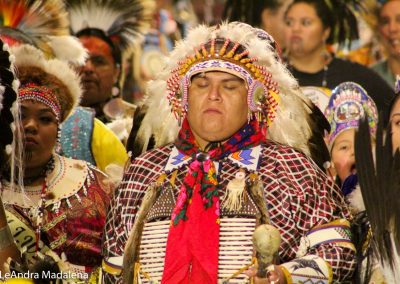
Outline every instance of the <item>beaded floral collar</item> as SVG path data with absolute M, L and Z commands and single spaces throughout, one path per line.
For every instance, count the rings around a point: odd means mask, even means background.
M 88 184 L 88 179 L 93 181 L 92 173 L 87 163 L 82 161 L 66 158 L 58 155 L 54 155 L 54 161 L 55 169 L 46 177 L 47 185 L 47 191 L 50 192 L 53 198 L 46 200 L 46 206 L 59 203 L 61 200 L 70 198 L 76 194 L 81 190 L 88 190 L 85 188 Z M 33 203 L 24 192 L 19 189 L 13 190 L 10 185 L 5 184 L 3 188 L 3 202 L 27 208 L 34 206 L 38 205 Z M 35 188 L 31 187 L 31 192 Z
M 239 167 L 248 169 L 250 171 L 257 171 L 261 157 L 262 147 L 263 146 L 259 145 L 249 149 L 243 150 L 230 154 L 226 159 L 237 165 Z M 191 157 L 185 155 L 178 151 L 178 149 L 174 146 L 173 146 L 166 165 L 164 169 L 166 173 L 167 172 L 171 172 L 184 166 L 191 162 Z M 219 168 L 219 162 L 214 162 L 217 173 Z

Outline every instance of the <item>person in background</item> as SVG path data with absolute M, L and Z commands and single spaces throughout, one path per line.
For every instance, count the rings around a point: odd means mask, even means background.
M 392 133 L 392 141 L 393 151 L 395 151 L 400 148 L 400 89 L 398 89 L 394 98 L 391 104 L 390 110 L 389 121 L 389 126 L 390 130 Z
M 389 105 L 394 93 L 391 87 L 375 72 L 362 65 L 338 58 L 326 48 L 328 44 L 337 44 L 341 45 L 357 37 L 357 22 L 352 9 L 351 4 L 357 5 L 357 1 L 328 0 L 294 0 L 289 6 L 285 14 L 286 30 L 286 53 L 289 69 L 302 87 L 316 86 L 323 89 L 325 95 L 324 99 L 325 104 L 320 107 L 325 110 L 331 90 L 342 82 L 350 81 L 362 85 L 375 102 L 379 111 L 383 111 L 387 114 Z
M 22 156 L 23 166 L 14 177 L 10 176 L 2 178 L 2 198 L 8 213 L 7 218 L 16 242 L 28 263 L 34 262 L 39 252 L 44 254 L 51 250 L 58 256 L 55 261 L 64 255 L 63 261 L 59 263 L 59 269 L 65 272 L 78 272 L 77 277 L 83 279 L 100 265 L 101 261 L 100 255 L 102 234 L 106 212 L 114 186 L 105 175 L 87 162 L 63 157 L 54 152 L 60 136 L 60 126 L 78 103 L 82 92 L 78 75 L 66 63 L 56 59 L 47 60 L 42 52 L 30 45 L 21 45 L 10 50 L 14 57 L 20 83 L 18 94 L 21 122 L 16 126 L 18 139 L 22 144 L 13 155 Z
M 241 1 L 233 0 L 226 1 L 223 18 L 229 21 L 238 21 L 243 22 L 255 27 L 263 29 L 269 33 L 275 40 L 281 50 L 285 50 L 285 42 L 284 31 L 285 27 L 284 14 L 291 0 L 253 0 L 249 1 L 239 0 Z
M 375 71 L 386 80 L 386 81 L 394 90 L 396 81 L 396 75 L 400 75 L 400 24 L 398 20 L 400 16 L 400 0 L 388 0 L 386 1 L 379 1 L 382 3 L 378 7 L 375 12 L 377 19 L 377 28 L 376 26 L 377 33 L 385 51 L 386 58 L 371 67 Z
M 359 124 L 359 120 L 365 116 L 368 120 L 372 136 L 374 140 L 378 119 L 378 115 L 376 106 L 374 102 L 363 87 L 353 82 L 344 82 L 334 88 L 327 107 L 325 111 L 325 115 L 330 123 L 331 131 L 328 136 L 328 146 L 331 156 L 332 167 L 334 171 L 333 176 L 335 176 L 337 184 L 342 190 L 345 197 L 352 192 L 357 184 L 356 171 L 356 167 L 354 155 L 354 136 Z
M 85 65 L 80 68 L 84 89 L 81 105 L 95 110 L 96 117 L 105 122 L 110 122 L 114 120 L 132 116 L 135 107 L 122 100 L 120 79 L 124 68 L 122 60 L 125 52 L 136 42 L 141 40 L 142 36 L 150 26 L 153 16 L 153 10 L 155 2 L 149 0 L 107 1 L 94 0 L 86 1 L 79 1 L 69 0 L 67 6 L 72 35 L 77 36 L 89 53 L 89 57 Z
M 157 138 L 165 139 L 162 132 L 171 134 L 171 142 L 147 152 L 132 161 L 112 200 L 104 233 L 104 250 L 105 276 L 108 281 L 130 283 L 133 279 L 147 283 L 155 281 L 165 283 L 213 283 L 235 281 L 247 283 L 253 280 L 268 283 L 297 283 L 309 279 L 313 281 L 344 282 L 351 277 L 354 267 L 354 251 L 350 239 L 346 218 L 351 216 L 344 206 L 344 201 L 336 186 L 300 149 L 300 145 L 308 145 L 310 130 L 308 109 L 299 93 L 298 85 L 279 58 L 273 38 L 264 31 L 239 22 L 233 22 L 214 27 L 200 26 L 192 30 L 186 39 L 179 42 L 169 57 L 169 63 L 158 79 L 149 84 L 151 101 L 159 106 L 146 114 L 150 120 L 142 126 L 149 136 L 154 130 Z M 254 250 L 250 240 L 257 224 L 268 223 L 279 231 L 282 241 L 278 250 L 279 265 L 271 260 L 267 276 L 256 277 L 255 269 L 251 269 Z M 116 265 L 124 257 L 123 278 L 115 279 Z M 307 242 L 306 235 L 310 236 L 319 229 L 324 231 L 318 242 Z M 334 229 L 339 227 L 346 233 L 339 237 Z
M 336 178 L 336 182 L 340 188 L 354 216 L 352 223 L 353 235 L 353 240 L 356 246 L 357 256 L 357 269 L 354 276 L 356 283 L 382 283 L 383 279 L 382 272 L 377 263 L 377 260 L 370 246 L 370 225 L 364 204 L 363 195 L 358 178 L 358 168 L 364 169 L 364 165 L 356 164 L 355 149 L 355 135 L 358 130 L 361 119 L 365 119 L 368 123 L 369 129 L 369 134 L 374 148 L 378 121 L 378 115 L 376 105 L 363 87 L 353 82 L 345 82 L 338 85 L 332 92 L 325 114 L 331 126 L 331 131 L 328 136 L 328 144 L 331 155 L 331 173 Z

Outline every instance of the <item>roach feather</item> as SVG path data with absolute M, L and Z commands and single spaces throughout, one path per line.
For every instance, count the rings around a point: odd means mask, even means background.
M 385 137 L 382 119 L 378 123 L 376 138 L 375 155 L 375 163 L 373 159 L 371 140 L 369 133 L 367 120 L 362 120 L 355 137 L 355 153 L 357 166 L 357 170 L 366 210 L 370 222 L 373 235 L 371 242 L 371 246 L 379 261 L 386 279 L 387 283 L 400 283 L 400 262 L 399 251 L 400 247 L 399 236 L 399 222 L 400 216 L 398 196 L 400 189 L 400 155 L 398 149 L 393 155 L 390 130 Z

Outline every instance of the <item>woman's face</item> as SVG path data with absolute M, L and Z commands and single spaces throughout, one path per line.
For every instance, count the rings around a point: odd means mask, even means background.
M 396 103 L 394 105 L 390 114 L 390 121 L 392 132 L 392 139 L 393 149 L 395 150 L 399 148 L 400 148 L 400 99 L 397 99 Z
M 334 141 L 331 152 L 332 162 L 334 166 L 336 172 L 342 184 L 346 178 L 355 172 L 355 164 L 354 147 L 354 143 L 355 129 L 349 129 L 342 132 L 338 135 Z
M 21 112 L 22 128 L 24 135 L 23 139 L 25 163 L 25 168 L 27 169 L 45 166 L 50 159 L 57 140 L 58 122 L 56 117 L 51 108 L 40 102 L 31 100 L 26 100 L 21 102 Z
M 387 52 L 388 52 L 389 56 L 400 56 L 400 1 L 387 1 L 383 6 L 380 11 L 379 16 L 379 30 L 382 40 L 382 42 L 386 48 Z
M 286 13 L 285 22 L 286 26 L 285 31 L 285 35 L 286 47 L 289 53 L 289 56 L 299 56 L 310 55 L 314 53 L 320 55 L 325 48 L 325 42 L 329 35 L 329 29 L 324 27 L 322 21 L 318 16 L 314 7 L 309 4 L 300 2 L 292 5 Z

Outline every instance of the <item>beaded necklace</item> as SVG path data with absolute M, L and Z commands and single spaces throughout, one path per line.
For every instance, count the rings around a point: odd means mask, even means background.
M 326 53 L 328 54 L 324 55 L 324 61 L 322 79 L 321 85 L 323 88 L 327 88 L 327 79 L 328 75 L 329 65 L 331 61 L 332 57 L 330 53 Z M 291 64 L 289 60 L 288 61 L 287 60 L 288 64 L 287 66 L 288 68 L 291 72 L 296 71 L 301 72 L 303 71 L 296 70 L 294 66 Z
M 43 223 L 43 217 L 45 208 L 46 196 L 47 187 L 46 178 L 45 178 L 42 185 L 41 196 L 39 203 L 38 211 L 38 215 L 36 223 L 35 238 L 36 236 L 36 251 L 39 251 L 40 236 Z
M 321 87 L 327 88 L 327 82 L 328 68 L 329 70 L 328 64 L 325 64 L 323 68 L 323 73 L 322 78 Z M 294 72 L 292 71 L 302 72 L 298 70 L 297 70 L 291 65 L 289 63 L 288 67 L 289 71 Z
M 53 170 L 55 166 L 54 156 L 52 156 L 47 164 L 39 176 L 33 177 L 36 178 L 32 180 L 32 182 L 40 177 L 44 177 L 41 190 L 40 193 L 40 198 L 37 211 L 36 222 L 32 222 L 35 227 L 36 247 L 36 251 L 39 251 L 40 237 L 43 225 L 43 217 L 45 209 L 46 198 L 47 192 L 47 177 Z

